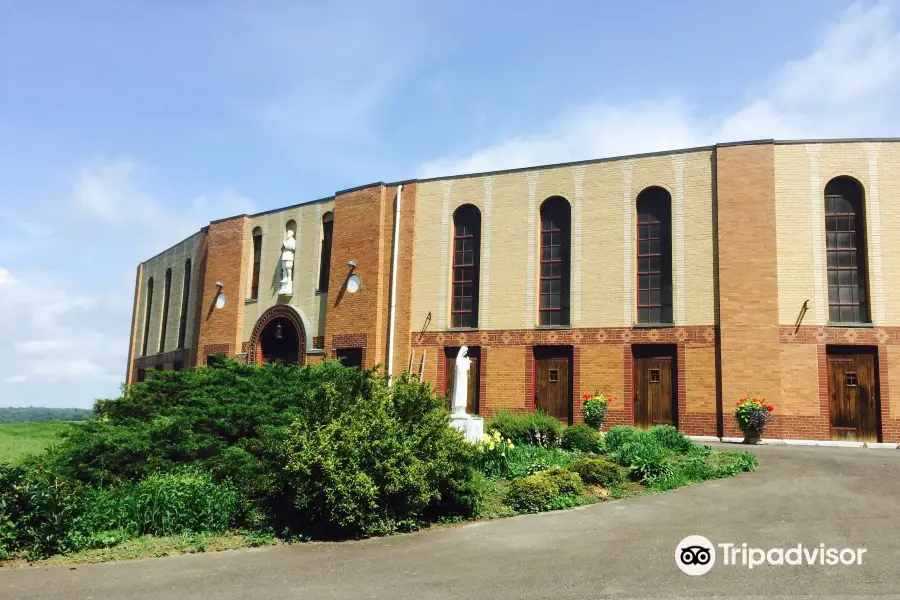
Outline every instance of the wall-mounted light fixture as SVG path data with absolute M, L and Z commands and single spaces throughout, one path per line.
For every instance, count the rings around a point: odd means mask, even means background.
M 226 297 L 222 290 L 224 287 L 224 283 L 216 281 L 216 285 L 217 289 L 217 294 L 215 300 L 215 308 L 220 309 L 224 307 L 226 303 Z
M 352 294 L 356 293 L 361 288 L 361 277 L 357 274 L 353 273 L 356 267 L 356 262 L 351 260 L 347 262 L 349 271 L 346 286 L 346 291 Z
M 276 325 L 275 331 L 274 335 L 275 339 L 279 339 L 279 340 L 283 338 L 283 333 L 282 326 L 280 322 L 279 321 Z

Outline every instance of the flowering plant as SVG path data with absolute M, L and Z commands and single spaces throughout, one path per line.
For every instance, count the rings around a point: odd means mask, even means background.
M 598 392 L 592 394 L 585 394 L 583 401 L 583 412 L 585 425 L 586 424 L 599 430 L 606 418 L 608 405 L 614 398 L 607 398 Z
M 478 455 L 478 461 L 480 464 L 480 470 L 489 476 L 502 476 L 508 471 L 508 454 L 515 446 L 511 439 L 503 437 L 499 431 L 495 430 L 493 432 L 484 434 L 482 441 L 476 444 L 475 449 Z
M 772 422 L 774 418 L 771 413 L 774 411 L 774 406 L 767 403 L 764 398 L 752 397 L 747 397 L 739 400 L 736 404 L 734 415 L 740 429 L 745 432 L 750 429 L 754 429 L 760 432 L 762 432 L 768 423 Z

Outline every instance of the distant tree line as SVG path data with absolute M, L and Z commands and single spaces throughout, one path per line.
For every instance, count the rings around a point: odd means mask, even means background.
M 9 423 L 32 422 L 65 421 L 82 421 L 89 420 L 94 418 L 93 410 L 89 409 L 69 408 L 23 407 L 12 407 L 4 408 L 0 407 L 0 424 Z

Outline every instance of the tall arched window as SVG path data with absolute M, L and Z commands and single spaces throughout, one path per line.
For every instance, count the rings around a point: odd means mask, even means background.
M 182 350 L 185 346 L 186 330 L 188 315 L 191 273 L 192 273 L 192 264 L 191 259 L 187 259 L 184 268 L 182 297 L 178 341 L 178 348 Z
M 262 229 L 258 227 L 253 230 L 253 266 L 250 293 L 250 298 L 254 300 L 258 300 L 262 244 Z
M 322 218 L 322 224 L 320 238 L 320 255 L 318 289 L 319 292 L 324 292 L 328 290 L 328 285 L 330 274 L 331 250 L 332 246 L 333 226 L 334 217 L 332 212 L 326 212 Z
M 668 191 L 659 187 L 649 187 L 638 195 L 636 204 L 638 219 L 637 277 L 637 293 L 638 324 L 669 324 L 673 322 L 672 297 L 671 197 Z
M 163 310 L 160 332 L 159 347 L 159 353 L 163 353 L 165 350 L 168 320 L 169 307 L 171 294 L 172 269 L 170 268 L 165 271 Z
M 152 276 L 148 280 L 146 291 L 147 295 L 145 310 L 145 314 L 144 331 L 142 345 L 142 357 L 147 355 L 152 304 L 154 282 Z
M 463 205 L 456 210 L 453 217 L 454 225 L 451 326 L 457 328 L 476 328 L 478 324 L 478 311 L 480 260 L 481 215 L 479 209 L 472 205 Z
M 829 321 L 836 323 L 870 323 L 867 295 L 866 252 L 863 187 L 856 180 L 842 175 L 829 181 L 825 188 L 825 220 L 828 284 Z
M 539 321 L 540 326 L 568 325 L 570 321 L 570 262 L 571 212 L 569 203 L 566 199 L 558 196 L 547 199 L 540 208 L 541 228 L 540 284 Z

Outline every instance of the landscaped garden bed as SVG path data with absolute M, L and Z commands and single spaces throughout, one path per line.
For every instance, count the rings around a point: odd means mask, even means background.
M 487 423 L 484 441 L 472 445 L 448 425 L 448 413 L 428 385 L 408 376 L 396 378 L 390 387 L 382 375 L 330 363 L 309 367 L 267 365 L 258 367 L 231 362 L 190 371 L 157 373 L 128 389 L 122 397 L 96 403 L 98 419 L 69 430 L 59 444 L 14 466 L 0 464 L 0 566 L 43 559 L 87 561 L 192 552 L 310 539 L 336 540 L 409 531 L 435 524 L 554 510 L 677 487 L 754 469 L 757 461 L 747 453 L 716 452 L 692 442 L 672 427 L 655 427 L 645 431 L 619 426 L 600 434 L 606 403 L 600 396 L 586 399 L 584 412 L 590 424 L 565 427 L 549 415 L 501 413 Z

